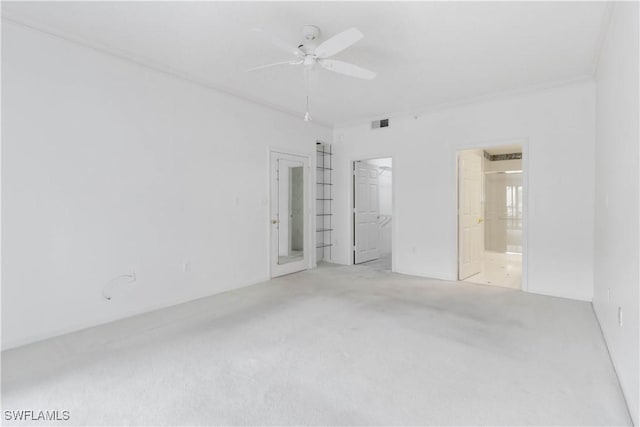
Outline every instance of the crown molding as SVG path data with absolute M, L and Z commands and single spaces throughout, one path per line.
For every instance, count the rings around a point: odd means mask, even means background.
M 127 62 L 168 75 L 173 77 L 225 95 L 234 97 L 253 104 L 293 117 L 302 121 L 304 116 L 298 111 L 291 110 L 269 102 L 256 98 L 244 93 L 215 85 L 205 79 L 171 67 L 141 55 L 137 55 L 93 40 L 75 36 L 61 30 L 37 23 L 22 16 L 3 10 L 1 20 L 5 23 L 10 23 L 42 34 L 69 42 Z M 333 129 L 333 123 L 322 120 L 315 119 L 310 123 Z
M 360 118 L 334 124 L 334 129 L 356 126 L 375 120 L 385 119 L 404 118 L 413 116 L 417 119 L 420 116 L 446 110 L 506 99 L 542 92 L 562 87 L 594 82 L 593 74 L 585 74 L 573 78 L 553 81 L 524 87 L 515 89 L 493 92 L 478 96 L 463 98 L 451 102 L 443 103 L 428 107 L 419 107 L 415 109 L 374 116 L 364 116 Z
M 302 120 L 300 112 L 283 107 L 254 97 L 248 94 L 213 84 L 205 79 L 171 67 L 146 57 L 128 52 L 88 39 L 72 35 L 64 31 L 37 23 L 23 16 L 2 9 L 2 20 L 79 45 L 122 60 L 174 77 L 222 94 L 234 97 L 253 104 Z M 423 106 L 413 109 L 372 116 L 364 116 L 344 121 L 332 122 L 314 119 L 312 123 L 332 129 L 353 126 L 373 120 L 388 118 L 398 118 L 410 116 L 418 116 L 444 110 L 496 100 L 513 97 L 593 80 L 597 72 L 597 67 L 606 39 L 607 33 L 615 5 L 614 1 L 608 0 L 604 10 L 595 53 L 593 58 L 591 74 L 583 75 L 568 79 L 543 83 L 515 89 L 493 92 L 482 95 L 463 98 L 454 101 L 443 103 L 428 107 Z

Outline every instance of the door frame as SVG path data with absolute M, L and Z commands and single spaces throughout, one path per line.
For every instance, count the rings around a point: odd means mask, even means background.
M 312 269 L 315 261 L 315 254 L 313 248 L 314 244 L 311 240 L 312 235 L 311 231 L 315 225 L 315 211 L 310 201 L 316 196 L 311 194 L 314 186 L 311 182 L 315 180 L 315 174 L 312 174 L 312 169 L 315 165 L 312 161 L 312 157 L 308 152 L 272 147 L 268 147 L 267 174 L 266 185 L 268 186 L 267 217 L 267 223 L 268 233 L 267 246 L 269 275 L 270 279 L 304 270 L 278 272 L 274 271 L 274 267 L 272 262 L 274 255 L 273 238 L 274 240 L 274 231 L 271 221 L 271 215 L 272 205 L 276 199 L 273 189 L 274 189 L 271 172 L 271 167 L 273 159 L 278 155 L 284 155 L 297 157 L 303 159 L 306 163 L 306 168 L 303 179 L 305 183 L 304 186 L 304 200 L 303 205 L 305 213 L 304 218 L 304 249 L 305 269 Z M 278 256 L 276 248 L 275 255 Z
M 384 154 L 348 159 L 348 165 L 350 178 L 347 185 L 348 209 L 348 222 L 349 226 L 348 245 L 348 265 L 355 265 L 355 255 L 354 251 L 355 241 L 355 217 L 354 213 L 355 205 L 355 193 L 354 189 L 355 181 L 355 162 L 388 158 L 392 159 L 392 212 L 392 227 L 391 231 L 392 235 L 391 241 L 392 259 L 392 272 L 396 272 L 397 242 L 397 231 L 398 227 L 397 214 L 397 201 L 396 192 L 397 188 L 396 169 L 396 163 L 395 156 L 391 154 Z
M 529 198 L 530 190 L 529 167 L 529 149 L 530 141 L 528 137 L 521 137 L 502 140 L 492 140 L 481 142 L 472 142 L 456 145 L 453 149 L 453 157 L 455 176 L 455 201 L 454 210 L 456 218 L 454 223 L 456 240 L 454 260 L 455 259 L 456 270 L 455 277 L 459 281 L 459 258 L 460 250 L 459 227 L 459 194 L 459 172 L 458 168 L 459 160 L 459 152 L 468 150 L 479 149 L 484 150 L 488 148 L 505 145 L 520 144 L 522 148 L 522 173 L 523 195 L 522 242 L 522 275 L 521 290 L 525 292 L 529 291 L 528 282 L 528 277 L 529 253 L 528 249 L 529 235 Z

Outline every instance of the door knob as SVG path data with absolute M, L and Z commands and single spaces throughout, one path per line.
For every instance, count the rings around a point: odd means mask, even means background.
M 276 224 L 280 221 L 276 220 L 278 219 L 274 219 L 270 222 L 272 222 L 272 224 Z
M 484 221 L 483 218 L 478 218 L 478 223 L 482 223 Z

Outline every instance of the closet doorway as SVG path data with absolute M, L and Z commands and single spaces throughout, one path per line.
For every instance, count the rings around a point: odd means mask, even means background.
M 393 218 L 393 158 L 376 158 L 378 159 L 358 160 L 353 162 L 353 264 L 364 264 L 381 270 L 392 271 L 392 240 Z

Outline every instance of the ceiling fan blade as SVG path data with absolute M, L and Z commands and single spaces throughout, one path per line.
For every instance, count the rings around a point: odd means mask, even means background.
M 263 36 L 262 38 L 266 39 L 274 46 L 279 48 L 284 51 L 292 54 L 298 56 L 304 55 L 304 53 L 296 46 L 290 43 L 284 41 L 276 35 L 266 30 L 258 28 L 252 29 L 252 31 Z
M 363 68 L 350 63 L 331 59 L 320 59 L 318 61 L 321 66 L 326 69 L 335 72 L 343 74 L 349 76 L 369 80 L 371 80 L 376 77 L 376 73 L 372 71 Z
M 282 61 L 284 62 L 280 62 L 263 65 L 246 70 L 249 72 L 258 70 L 274 66 L 281 65 L 289 64 L 290 65 L 297 65 L 302 63 L 302 61 Z
M 321 43 L 315 50 L 315 55 L 319 58 L 326 58 L 334 55 L 352 45 L 364 37 L 364 36 L 360 31 L 355 28 L 351 28 L 340 33 Z

